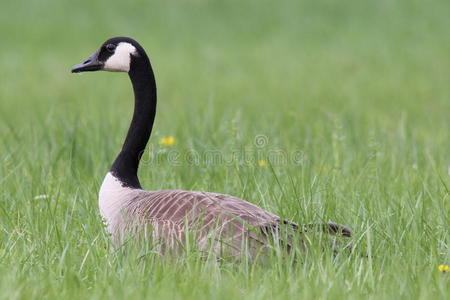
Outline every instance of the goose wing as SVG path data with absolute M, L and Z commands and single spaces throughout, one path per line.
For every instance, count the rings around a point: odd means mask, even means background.
M 142 191 L 133 197 L 123 209 L 129 224 L 138 222 L 138 226 L 142 228 L 143 223 L 152 226 L 153 237 L 169 239 L 172 243 L 183 241 L 188 231 L 197 236 L 200 246 L 205 246 L 209 238 L 218 239 L 226 243 L 234 245 L 236 249 L 240 249 L 243 241 L 250 239 L 260 244 L 265 244 L 264 236 L 266 228 L 275 228 L 280 221 L 279 217 L 251 203 L 229 195 L 206 192 L 175 190 L 164 190 L 160 191 Z

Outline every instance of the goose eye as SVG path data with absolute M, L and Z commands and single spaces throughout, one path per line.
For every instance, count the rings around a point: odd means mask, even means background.
M 113 53 L 116 47 L 117 46 L 113 44 L 110 44 L 106 45 L 107 52 L 108 51 L 110 52 Z

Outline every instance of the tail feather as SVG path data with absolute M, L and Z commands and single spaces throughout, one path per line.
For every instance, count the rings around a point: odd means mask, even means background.
M 261 231 L 264 236 L 269 237 L 273 237 L 277 236 L 278 242 L 285 247 L 289 252 L 292 248 L 291 239 L 280 238 L 286 233 L 286 227 L 289 228 L 290 227 L 296 232 L 301 233 L 305 233 L 313 231 L 321 231 L 325 233 L 333 236 L 349 238 L 352 236 L 351 229 L 347 226 L 335 223 L 336 222 L 318 223 L 310 223 L 299 225 L 296 223 L 286 220 L 280 220 L 279 222 L 265 226 L 261 227 Z M 302 247 L 306 249 L 304 244 L 302 242 Z

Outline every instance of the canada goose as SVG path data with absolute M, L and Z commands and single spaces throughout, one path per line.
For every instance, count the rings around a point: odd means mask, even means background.
M 276 215 L 266 211 L 256 205 L 229 195 L 207 192 L 176 190 L 147 191 L 142 189 L 137 174 L 139 161 L 149 139 L 155 118 L 157 98 L 155 78 L 148 56 L 142 47 L 133 39 L 126 37 L 115 37 L 104 42 L 98 50 L 83 62 L 71 68 L 73 73 L 102 70 L 128 73 L 134 90 L 135 102 L 133 117 L 123 146 L 101 186 L 99 194 L 99 208 L 114 242 L 121 242 L 125 234 L 135 235 L 138 230 L 150 230 L 153 240 L 161 240 L 165 249 L 184 243 L 187 230 L 195 231 L 197 237 L 196 242 L 200 249 L 207 249 L 210 237 L 230 245 L 226 251 L 232 256 L 240 256 L 243 243 L 254 242 L 258 245 L 265 245 L 284 224 L 299 232 L 305 229 L 292 222 L 282 220 Z M 350 231 L 347 227 L 331 223 L 319 224 L 329 234 L 351 237 Z M 216 245 L 212 248 L 218 252 L 222 246 Z

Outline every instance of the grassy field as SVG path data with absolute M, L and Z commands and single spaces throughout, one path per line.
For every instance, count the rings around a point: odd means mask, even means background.
M 450 194 L 450 1 L 438 1 L 293 1 L 206 1 L 198 0 L 146 1 L 17 1 L 0 3 L 0 150 L 0 299 L 159 299 L 360 299 L 364 298 L 449 299 L 450 273 L 438 272 L 438 264 L 450 264 Z M 125 74 L 98 74 L 70 75 L 70 67 L 91 54 L 105 39 L 118 35 L 134 36 L 148 51 L 157 77 L 159 102 L 155 126 L 139 175 L 146 189 L 186 189 L 215 191 L 239 196 L 298 223 L 332 220 L 352 227 L 354 251 L 334 257 L 315 243 L 297 264 L 279 255 L 267 265 L 200 260 L 193 252 L 173 262 L 144 249 L 114 250 L 100 220 L 96 197 L 100 184 L 123 141 L 132 111 L 132 90 Z M 170 148 L 158 144 L 159 139 L 172 135 L 176 141 Z M 260 159 L 268 164 L 260 167 Z

